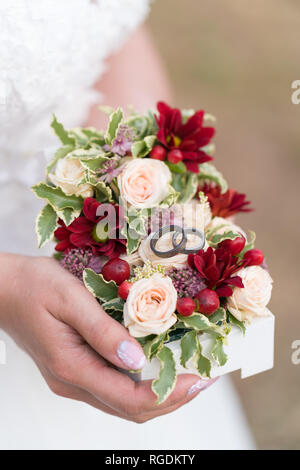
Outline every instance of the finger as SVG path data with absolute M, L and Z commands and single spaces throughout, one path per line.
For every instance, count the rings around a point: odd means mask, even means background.
M 118 412 L 130 416 L 141 415 L 152 411 L 156 412 L 174 405 L 184 400 L 191 398 L 189 390 L 199 382 L 199 377 L 191 374 L 185 374 L 179 376 L 174 390 L 168 399 L 160 405 L 156 404 L 157 398 L 151 388 L 151 381 L 145 381 L 137 383 L 124 374 L 111 367 L 89 348 L 85 350 L 85 354 L 81 354 L 74 364 L 72 357 L 64 358 L 69 364 L 73 364 L 72 370 L 69 370 L 69 375 L 65 377 L 65 381 L 70 382 L 89 392 L 105 404 L 111 407 Z
M 200 379 L 200 382 L 203 382 L 200 387 L 199 383 L 196 390 L 194 390 L 189 394 L 181 401 L 176 403 L 175 404 L 163 409 L 159 409 L 155 411 L 148 412 L 143 415 L 137 416 L 136 422 L 143 423 L 149 420 L 154 419 L 160 416 L 171 413 L 193 400 L 207 388 L 211 386 L 218 378 L 208 380 L 204 380 Z
M 48 385 L 50 389 L 54 394 L 58 396 L 75 400 L 83 402 L 103 412 L 107 413 L 111 415 L 120 417 L 125 418 L 111 408 L 105 405 L 93 396 L 86 391 L 73 385 L 67 384 L 58 380 L 41 365 L 39 364 L 38 366 L 41 373 Z
M 146 359 L 143 350 L 139 344 L 128 332 L 122 325 L 106 314 L 94 297 L 80 284 L 75 281 L 66 291 L 70 294 L 64 297 L 65 302 L 59 302 L 54 310 L 51 310 L 54 316 L 59 315 L 59 319 L 70 325 L 80 333 L 80 334 L 95 351 L 110 362 L 118 367 L 129 370 L 139 370 L 145 365 Z

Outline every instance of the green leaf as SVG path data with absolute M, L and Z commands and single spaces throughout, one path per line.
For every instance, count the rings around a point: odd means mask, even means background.
M 54 153 L 54 155 L 52 159 L 49 163 L 46 168 L 46 173 L 48 174 L 56 164 L 58 160 L 59 160 L 69 154 L 74 149 L 73 145 L 65 145 L 61 147 Z
M 166 400 L 175 388 L 177 376 L 176 369 L 176 365 L 171 350 L 165 346 L 158 352 L 157 357 L 160 361 L 160 372 L 158 378 L 152 382 L 152 391 L 156 394 L 157 398 L 157 404 L 159 404 Z
M 53 115 L 53 120 L 52 118 L 51 126 L 57 136 L 61 141 L 64 145 L 70 145 L 74 146 L 75 144 L 75 139 L 69 136 L 68 132 L 61 123 L 57 121 L 57 119 L 55 115 Z
M 109 122 L 107 131 L 105 135 L 105 140 L 108 145 L 111 145 L 117 134 L 118 130 L 123 118 L 123 112 L 121 108 L 118 108 L 117 110 L 110 114 L 109 118 Z
M 133 157 L 138 157 L 142 158 L 149 154 L 153 147 L 156 141 L 156 136 L 154 135 L 149 135 L 144 138 L 144 139 L 134 142 L 131 147 L 131 150 Z
M 111 281 L 107 282 L 103 277 L 102 274 L 97 274 L 92 270 L 88 268 L 84 270 L 83 277 L 84 283 L 86 287 L 95 297 L 103 302 L 107 302 L 116 299 L 118 296 L 118 288 L 115 282 Z
M 216 338 L 215 341 L 214 345 L 211 351 L 211 354 L 214 359 L 220 366 L 224 366 L 226 363 L 228 358 L 225 352 L 224 351 L 222 338 Z
M 199 341 L 198 342 L 198 350 L 195 362 L 196 367 L 199 373 L 202 377 L 205 377 L 210 378 L 211 366 L 211 361 L 202 354 L 202 347 Z
M 198 175 L 194 173 L 190 173 L 187 178 L 186 185 L 179 199 L 179 202 L 183 204 L 183 203 L 187 203 L 192 199 L 193 199 L 196 194 L 198 186 Z
M 182 161 L 176 164 L 166 161 L 165 163 L 169 168 L 172 173 L 184 174 L 187 171 L 185 166 L 183 162 Z
M 222 174 L 210 163 L 204 163 L 200 165 L 200 173 L 197 177 L 201 180 L 209 180 L 214 182 L 219 186 L 221 187 L 221 192 L 224 193 L 228 190 L 228 185 Z
M 73 137 L 75 141 L 75 145 L 78 147 L 84 148 L 88 146 L 89 144 L 89 140 L 88 136 L 84 133 L 82 128 L 73 128 L 75 129 L 70 129 L 68 132 L 69 137 Z
M 210 314 L 209 320 L 211 323 L 215 323 L 222 322 L 226 320 L 226 311 L 223 307 L 219 307 L 211 316 Z
M 61 210 L 67 208 L 71 208 L 75 210 L 81 210 L 83 206 L 83 199 L 74 195 L 67 196 L 59 187 L 50 186 L 45 183 L 41 182 L 41 183 L 35 185 L 31 188 L 36 195 L 36 196 L 49 202 L 50 205 L 56 210 Z
M 176 203 L 180 195 L 179 194 L 174 188 L 173 186 L 169 185 L 169 192 L 165 199 L 160 203 L 160 207 L 170 207 Z
M 111 202 L 113 201 L 113 197 L 111 188 L 102 181 L 100 181 L 95 185 L 96 193 L 96 198 L 98 202 Z
M 36 231 L 38 239 L 38 247 L 40 248 L 46 244 L 47 242 L 51 240 L 53 233 L 57 227 L 58 216 L 54 210 L 48 203 L 41 211 L 38 216 L 36 220 Z
M 118 297 L 111 300 L 102 303 L 102 306 L 105 311 L 108 310 L 119 311 L 123 313 L 124 305 L 125 301 Z
M 213 323 L 210 322 L 206 316 L 200 313 L 195 313 L 190 316 L 186 317 L 186 316 L 177 315 L 179 320 L 183 323 L 186 327 L 191 328 L 197 331 L 208 331 L 219 334 L 220 336 L 224 336 L 223 330 Z
M 250 238 L 249 240 L 242 251 L 239 255 L 239 257 L 243 257 L 244 255 L 248 250 L 253 249 L 255 245 L 256 235 L 254 231 L 250 231 Z
M 180 342 L 181 348 L 180 364 L 184 367 L 186 367 L 187 362 L 194 357 L 198 350 L 197 336 L 197 332 L 195 331 L 190 331 L 184 335 Z
M 63 220 L 67 227 L 68 226 L 74 221 L 74 220 L 80 216 L 81 210 L 74 210 L 71 208 L 66 208 L 60 211 L 58 210 L 56 210 L 56 212 L 59 218 Z
M 172 184 L 172 185 L 176 192 L 181 193 L 183 193 L 184 190 L 186 185 L 186 174 L 173 173 Z
M 231 325 L 234 325 L 237 326 L 242 332 L 244 336 L 246 331 L 245 322 L 240 321 L 236 318 L 228 311 L 227 310 L 228 315 L 228 319 Z
M 147 341 L 146 342 L 143 346 L 144 352 L 147 359 L 150 360 L 155 356 L 158 351 L 162 348 L 164 343 L 167 339 L 167 333 L 163 333 L 160 335 L 158 335 L 154 337 L 154 338 Z
M 224 240 L 227 239 L 233 240 L 236 238 L 241 236 L 241 234 L 237 232 L 229 231 L 228 231 L 221 234 L 216 234 L 212 236 L 210 243 L 211 246 L 216 246 Z

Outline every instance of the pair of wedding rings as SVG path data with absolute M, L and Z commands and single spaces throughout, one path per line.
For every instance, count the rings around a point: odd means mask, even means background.
M 169 258 L 174 256 L 180 253 L 183 254 L 191 254 L 196 253 L 204 247 L 205 243 L 205 237 L 204 232 L 194 228 L 186 228 L 176 225 L 168 225 L 157 230 L 152 237 L 150 241 L 150 246 L 155 255 L 162 258 Z M 173 248 L 169 250 L 165 251 L 161 251 L 156 248 L 157 243 L 161 237 L 168 233 L 172 233 L 173 231 L 172 242 Z M 188 239 L 188 235 L 196 236 L 200 239 L 200 243 L 194 247 L 188 248 L 186 246 Z

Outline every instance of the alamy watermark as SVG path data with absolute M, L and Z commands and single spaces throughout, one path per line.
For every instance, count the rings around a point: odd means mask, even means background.
M 293 351 L 291 357 L 291 362 L 295 365 L 300 365 L 300 340 L 294 340 L 292 344 L 291 343 L 291 347 Z
M 291 85 L 291 88 L 294 90 L 291 95 L 291 99 L 292 103 L 296 105 L 300 104 L 300 80 L 294 80 Z

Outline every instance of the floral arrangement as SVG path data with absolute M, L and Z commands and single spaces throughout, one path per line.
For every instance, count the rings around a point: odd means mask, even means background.
M 205 332 L 214 340 L 210 356 L 221 367 L 228 361 L 223 347 L 232 325 L 238 326 L 243 332 L 252 318 L 268 315 L 267 305 L 271 297 L 272 280 L 264 262 L 264 254 L 254 247 L 255 235 L 252 231 L 249 236 L 231 219 L 235 214 L 252 210 L 245 195 L 229 188 L 225 179 L 212 163 L 214 127 L 214 117 L 202 111 L 179 110 L 159 101 L 156 111 L 139 114 L 133 111 L 126 117 L 121 109 L 101 108 L 107 113 L 109 120 L 106 131 L 89 128 L 65 129 L 54 116 L 51 126 L 62 143 L 46 168 L 46 180 L 32 187 L 35 195 L 46 202 L 37 218 L 36 229 L 40 247 L 54 238 L 57 259 L 63 267 L 81 280 L 109 315 L 129 329 L 130 334 L 140 342 L 149 361 L 156 357 L 161 363 L 160 375 L 153 381 L 152 388 L 160 403 L 168 397 L 176 384 L 176 363 L 168 345 L 171 341 L 180 340 L 181 351 L 180 364 L 187 369 L 191 361 L 202 377 L 210 377 L 212 362 L 202 352 L 199 336 Z

